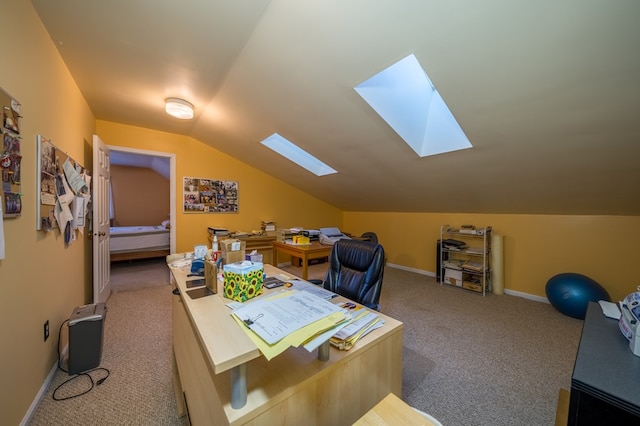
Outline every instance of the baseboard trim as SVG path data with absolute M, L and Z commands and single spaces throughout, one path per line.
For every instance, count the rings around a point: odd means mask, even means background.
M 519 291 L 504 289 L 505 294 L 506 294 L 527 299 L 539 302 L 546 303 L 550 303 L 548 299 L 544 297 L 533 295 Z M 407 271 L 427 276 L 434 277 L 437 275 L 432 272 L 408 267 L 401 265 L 390 263 L 386 263 L 386 266 L 393 268 Z
M 524 298 L 527 299 L 544 303 L 550 303 L 548 299 L 544 297 L 533 295 L 526 293 L 518 291 L 505 289 L 505 294 L 511 295 Z
M 53 380 L 55 374 L 58 367 L 58 362 L 56 361 L 50 371 L 44 382 L 21 422 L 20 421 L 20 426 L 25 426 L 29 424 L 42 398 L 45 394 L 50 385 Z
M 432 272 L 422 270 L 414 268 L 412 268 L 401 265 L 390 263 L 386 263 L 385 265 L 389 267 L 415 273 L 427 276 L 434 277 L 436 276 L 436 274 Z

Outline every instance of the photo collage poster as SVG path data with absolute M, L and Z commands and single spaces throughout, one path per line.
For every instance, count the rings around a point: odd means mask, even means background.
M 185 213 L 238 213 L 238 182 L 234 181 L 228 181 L 190 177 L 183 177 L 183 204 Z

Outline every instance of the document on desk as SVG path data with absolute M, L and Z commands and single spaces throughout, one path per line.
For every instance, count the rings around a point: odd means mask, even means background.
M 290 291 L 282 297 L 269 297 L 255 300 L 233 311 L 232 314 L 267 343 L 272 345 L 294 332 L 304 327 L 341 311 L 339 307 L 311 293 L 304 291 Z
M 288 280 L 292 285 L 292 289 L 301 291 L 305 291 L 314 294 L 319 297 L 323 299 L 328 300 L 333 298 L 337 296 L 337 294 L 326 289 L 320 285 L 313 284 L 303 280 L 294 279 Z

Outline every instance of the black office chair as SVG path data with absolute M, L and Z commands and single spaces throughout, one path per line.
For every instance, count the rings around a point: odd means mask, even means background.
M 379 310 L 379 299 L 383 281 L 384 263 L 385 256 L 383 247 L 379 244 L 372 244 L 372 242 L 347 239 L 341 239 L 335 243 L 329 257 L 329 268 L 322 286 L 327 289 L 350 299 L 371 309 Z
M 376 244 L 378 244 L 378 238 L 376 233 L 372 232 L 366 232 L 361 235 L 361 238 L 366 239 L 366 241 Z

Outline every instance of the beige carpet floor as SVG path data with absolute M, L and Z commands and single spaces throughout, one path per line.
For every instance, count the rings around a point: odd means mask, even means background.
M 403 379 L 403 399 L 411 405 L 433 415 L 445 425 L 554 425 L 558 389 L 568 388 L 583 321 L 563 316 L 550 305 L 512 296 L 489 294 L 485 297 L 455 288 L 441 286 L 432 278 L 398 269 L 386 268 L 381 300 L 381 311 L 404 322 Z M 69 376 L 59 372 L 32 419 L 31 425 L 183 425 L 177 417 L 171 379 L 171 288 L 163 282 L 166 265 L 156 262 L 127 277 L 145 288 L 128 283 L 128 291 L 114 291 L 108 302 L 102 366 L 111 369 L 111 377 L 84 396 L 61 402 L 51 400 L 52 390 Z M 311 266 L 309 278 L 324 278 L 325 264 Z M 158 284 L 149 288 L 146 278 L 152 271 L 158 269 Z M 295 276 L 302 268 L 284 267 Z

